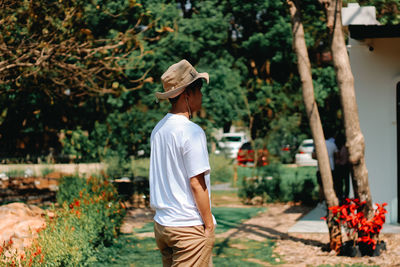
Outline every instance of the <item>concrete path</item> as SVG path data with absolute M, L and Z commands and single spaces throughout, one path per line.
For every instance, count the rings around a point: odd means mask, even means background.
M 236 191 L 239 189 L 231 187 L 231 183 L 222 183 L 220 184 L 216 184 L 211 186 L 211 190 L 214 191 Z

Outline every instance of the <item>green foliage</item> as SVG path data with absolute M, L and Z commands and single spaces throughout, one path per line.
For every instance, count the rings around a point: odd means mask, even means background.
M 377 12 L 376 16 L 378 21 L 383 25 L 395 25 L 400 23 L 400 2 L 397 0 L 368 0 L 370 1 L 362 0 L 358 0 L 357 2 L 362 6 L 375 6 L 377 11 Z M 344 3 L 349 2 L 356 2 L 354 1 L 344 1 Z
M 0 14 L 2 21 L 0 25 L 0 43 L 3 48 L 0 54 L 1 69 L 0 102 L 3 109 L 0 127 L 2 152 L 22 156 L 30 155 L 39 156 L 53 148 L 59 153 L 62 148 L 57 135 L 63 129 L 80 129 L 91 132 L 96 121 L 103 122 L 113 108 L 107 105 L 107 95 L 111 93 L 118 97 L 123 93 L 138 89 L 151 80 L 144 80 L 151 65 L 145 64 L 142 58 L 146 53 L 142 48 L 142 29 L 147 26 L 143 21 L 150 23 L 142 4 L 126 0 L 110 1 L 74 1 L 37 1 L 33 3 L 22 1 L 1 3 Z M 93 156 L 93 149 L 89 152 L 81 150 L 87 148 L 86 144 L 82 144 L 82 149 L 78 148 L 76 152 Z M 8 112 L 8 110 L 18 110 L 18 112 Z
M 41 175 L 44 177 L 53 172 L 54 172 L 54 169 L 50 167 L 45 167 L 41 169 Z
M 132 167 L 134 175 L 137 176 L 148 177 L 149 175 L 150 158 L 139 158 L 137 159 L 132 160 Z
M 98 254 L 98 249 L 104 246 L 110 246 L 118 235 L 119 231 L 125 212 L 118 199 L 118 195 L 114 187 L 106 181 L 100 178 L 96 178 L 92 177 L 87 180 L 79 177 L 69 177 L 61 179 L 59 187 L 59 192 L 56 198 L 63 208 L 56 210 L 55 219 L 49 219 L 46 227 L 39 236 L 38 242 L 42 245 L 43 254 L 45 255 L 45 261 L 49 262 L 53 266 L 64 266 L 87 265 L 96 261 Z
M 231 183 L 233 180 L 233 163 L 231 159 L 228 159 L 224 156 L 220 155 L 210 154 L 210 158 L 209 159 L 211 171 L 210 177 L 211 181 L 212 184 L 225 183 Z
M 262 202 L 268 202 L 280 200 L 281 196 L 281 186 L 280 188 L 281 181 L 279 165 L 268 165 L 261 168 L 261 167 L 257 170 L 258 174 L 257 176 L 249 177 L 245 177 L 242 181 L 242 186 L 239 191 L 239 197 L 250 200 L 259 195 L 262 199 Z
M 23 177 L 24 175 L 24 170 L 20 169 L 13 169 L 15 170 L 10 170 L 5 174 L 9 177 Z
M 274 202 L 279 201 L 283 202 L 294 201 L 300 201 L 304 204 L 309 205 L 315 204 L 318 199 L 318 189 L 316 179 L 316 167 L 299 167 L 295 168 L 291 167 L 283 167 L 279 165 L 269 165 L 267 166 L 258 168 L 255 170 L 240 170 L 239 174 L 239 178 L 242 185 L 239 191 L 239 196 L 247 203 L 251 203 L 251 199 L 255 197 L 261 197 L 261 202 Z
M 5 260 L 3 257 L 3 248 L 0 246 L 0 260 L 8 266 L 15 266 L 11 261 L 20 263 L 21 266 L 91 266 L 104 256 L 99 253 L 105 248 L 113 245 L 118 235 L 122 220 L 125 215 L 125 211 L 121 203 L 119 202 L 117 193 L 114 187 L 105 180 L 98 178 L 91 178 L 87 180 L 79 177 L 68 177 L 62 179 L 59 186 L 61 194 L 56 197 L 61 206 L 57 208 L 53 205 L 51 209 L 47 210 L 46 221 L 45 226 L 37 230 L 38 238 L 33 240 L 32 244 L 24 248 L 25 252 L 25 256 L 12 257 Z M 11 255 L 16 252 L 10 251 Z
M 149 155 L 149 140 L 152 128 L 170 108 L 167 101 L 157 102 L 153 93 L 162 90 L 160 76 L 172 64 L 183 58 L 188 59 L 198 70 L 210 73 L 210 84 L 203 88 L 203 111 L 193 120 L 201 125 L 209 137 L 215 128 L 229 129 L 231 125 L 249 126 L 252 139 L 263 139 L 273 159 L 288 162 L 294 155 L 282 155 L 280 149 L 284 145 L 296 146 L 310 132 L 303 104 L 295 56 L 292 49 L 291 23 L 287 5 L 284 1 L 272 0 L 241 1 L 237 0 L 179 1 L 159 0 L 137 1 L 120 0 L 116 1 L 105 0 L 87 1 L 78 0 L 48 2 L 40 0 L 32 4 L 28 1 L 4 2 L 0 11 L 0 16 L 3 20 L 0 29 L 0 44 L 7 48 L 0 55 L 0 66 L 8 66 L 2 73 L 5 82 L 0 85 L 0 140 L 3 156 L 38 158 L 48 154 L 52 147 L 57 154 L 67 155 L 79 162 L 102 161 L 119 157 L 122 165 L 132 156 Z M 315 94 L 323 124 L 334 128 L 341 127 L 342 120 L 335 74 L 330 62 L 321 62 L 321 53 L 329 50 L 330 41 L 322 5 L 315 1 L 305 0 L 302 6 L 306 41 L 313 69 Z M 368 3 L 377 6 L 377 17 L 383 23 L 399 23 L 399 3 L 392 0 L 358 1 L 363 5 Z M 10 66 L 23 56 L 22 66 Z M 41 64 L 33 64 L 42 53 Z
M 61 206 L 65 202 L 68 204 L 72 203 L 75 199 L 79 199 L 81 190 L 82 192 L 84 191 L 88 192 L 90 188 L 89 184 L 88 184 L 86 179 L 84 178 L 73 176 L 65 176 L 59 179 L 59 188 L 57 192 L 56 199 L 57 197 L 57 201 Z

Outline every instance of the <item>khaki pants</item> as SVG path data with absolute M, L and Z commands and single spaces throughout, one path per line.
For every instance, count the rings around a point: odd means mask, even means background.
M 154 227 L 156 242 L 159 249 L 162 255 L 163 266 L 165 267 L 169 266 L 176 267 L 205 267 L 212 266 L 212 250 L 215 239 L 214 231 L 209 237 L 205 237 L 204 225 L 185 227 L 171 227 L 163 226 L 154 221 Z

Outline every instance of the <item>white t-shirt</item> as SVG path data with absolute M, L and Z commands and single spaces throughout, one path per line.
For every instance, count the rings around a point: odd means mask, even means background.
M 192 122 L 185 116 L 168 113 L 155 127 L 152 132 L 151 137 L 150 174 L 150 205 L 156 212 L 154 219 L 156 222 L 164 226 L 191 226 L 204 224 L 196 205 L 190 186 L 190 178 L 205 172 L 205 181 L 211 200 L 210 179 L 210 168 L 208 156 L 206 137 L 204 131 L 196 124 Z M 216 223 L 213 216 L 214 224 Z

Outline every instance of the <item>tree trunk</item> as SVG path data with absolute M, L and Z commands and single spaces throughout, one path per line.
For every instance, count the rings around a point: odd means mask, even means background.
M 366 167 L 364 153 L 365 147 L 364 138 L 360 128 L 354 85 L 354 78 L 351 69 L 349 58 L 346 47 L 345 40 L 342 28 L 341 16 L 342 0 L 330 0 L 323 2 L 327 13 L 327 25 L 331 32 L 332 36 L 331 50 L 333 58 L 333 62 L 336 72 L 337 80 L 341 96 L 342 110 L 343 108 L 346 139 L 346 146 L 349 152 L 349 160 L 352 165 L 354 177 L 351 178 L 356 181 L 355 195 L 359 197 L 361 201 L 366 201 L 365 213 L 369 219 L 373 214 L 373 210 L 372 201 L 368 179 L 368 172 Z
M 330 207 L 338 205 L 338 199 L 333 188 L 332 175 L 324 135 L 316 102 L 315 101 L 313 83 L 312 79 L 311 68 L 304 36 L 304 31 L 299 8 L 299 1 L 292 1 L 288 0 L 292 22 L 293 45 L 298 59 L 298 70 L 301 78 L 303 98 L 313 138 L 323 185 L 323 190 L 327 204 Z M 328 210 L 327 223 L 329 229 L 330 241 L 330 248 L 338 252 L 342 244 L 341 230 L 339 224 L 334 220 L 332 211 Z

